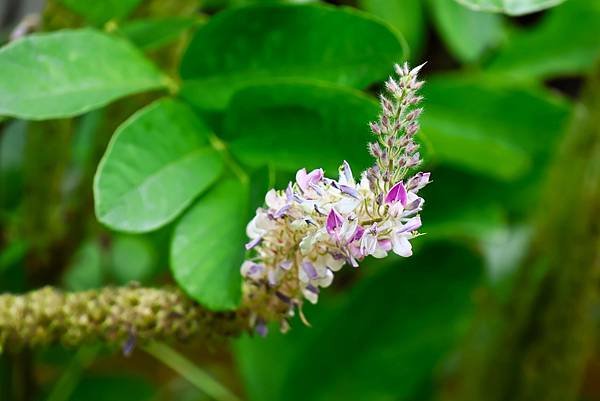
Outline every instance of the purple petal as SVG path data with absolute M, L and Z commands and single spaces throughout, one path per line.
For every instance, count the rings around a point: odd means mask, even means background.
M 403 206 L 405 206 L 407 201 L 407 192 L 401 180 L 393 186 L 388 193 L 385 198 L 385 202 L 389 204 L 390 203 L 394 203 L 400 201 Z
M 353 241 L 360 240 L 362 237 L 365 231 L 363 227 L 359 225 L 356 229 L 354 234 L 351 240 L 351 242 Z
M 265 323 L 261 318 L 260 320 L 258 320 L 256 324 L 255 329 L 256 332 L 259 336 L 264 337 L 268 334 L 268 328 Z
M 324 175 L 324 173 L 322 169 L 321 168 L 311 171 L 308 175 L 308 176 L 310 183 L 315 184 L 319 182 L 323 179 Z
M 346 185 L 340 185 L 339 188 L 341 192 L 346 194 L 356 199 L 360 199 L 358 191 L 356 189 Z
M 407 223 L 397 232 L 401 233 L 406 232 L 411 232 L 418 229 L 423 225 L 419 216 L 417 216 L 407 221 Z
M 245 244 L 245 249 L 248 250 L 249 250 L 255 247 L 262 241 L 262 237 L 258 237 L 254 239 Z
M 316 279 L 318 276 L 317 272 L 313 264 L 309 262 L 303 262 L 302 266 L 304 271 L 310 279 Z
M 287 260 L 282 262 L 279 265 L 281 268 L 287 271 L 288 270 L 292 267 L 293 263 L 292 261 Z
M 332 235 L 342 226 L 343 222 L 342 216 L 341 216 L 336 212 L 334 208 L 332 208 L 329 213 L 327 218 L 326 225 L 326 229 L 329 234 Z
M 378 241 L 378 246 L 386 252 L 391 250 L 392 248 L 392 243 L 390 239 L 383 239 Z

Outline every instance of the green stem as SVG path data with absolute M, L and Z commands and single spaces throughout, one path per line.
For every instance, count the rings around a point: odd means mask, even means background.
M 217 401 L 242 401 L 236 395 L 188 359 L 183 356 L 172 348 L 163 343 L 154 342 L 144 347 L 145 351 L 163 363 L 171 368 L 196 387 Z

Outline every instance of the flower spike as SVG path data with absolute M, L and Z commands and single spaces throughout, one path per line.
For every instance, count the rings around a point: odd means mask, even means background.
M 421 172 L 411 175 L 412 169 L 421 164 L 419 145 L 413 140 L 420 128 L 418 121 L 423 109 L 418 106 L 422 99 L 417 93 L 424 83 L 416 77 L 423 64 L 412 69 L 406 64 L 393 66 L 398 76 L 389 78 L 385 83 L 386 93 L 380 96 L 381 112 L 378 122 L 368 123 L 376 140 L 368 144 L 369 153 L 374 157 L 374 164 L 355 179 L 349 164 L 345 160 L 340 167 L 338 180 L 325 177 L 323 169 L 316 169 L 309 172 L 303 168 L 297 172 L 295 181 L 282 191 L 270 190 L 267 194 L 264 207 L 259 208 L 247 228 L 249 257 L 242 265 L 241 272 L 244 278 L 244 302 L 250 313 L 250 323 L 260 335 L 266 335 L 266 322 L 279 321 L 283 331 L 289 327 L 288 319 L 298 312 L 302 317 L 302 306 L 305 299 L 314 304 L 318 301 L 319 289 L 331 285 L 335 272 L 347 265 L 355 267 L 367 256 L 381 258 L 392 252 L 404 257 L 412 256 L 411 239 L 417 236 L 421 223 L 420 212 L 425 201 L 417 193 L 430 182 L 430 172 Z

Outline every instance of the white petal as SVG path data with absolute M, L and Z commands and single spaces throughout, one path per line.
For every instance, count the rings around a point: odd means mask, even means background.
M 408 257 L 412 255 L 412 247 L 408 239 L 403 235 L 393 235 L 392 238 L 393 251 L 399 256 Z
M 272 209 L 279 209 L 285 205 L 285 200 L 283 196 L 278 195 L 277 191 L 274 189 L 270 189 L 267 193 L 265 197 L 265 202 L 268 207 Z
M 328 269 L 327 269 L 322 277 L 319 277 L 318 281 L 318 285 L 321 287 L 327 287 L 331 285 L 334 276 L 332 271 Z
M 358 205 L 360 204 L 360 200 L 354 198 L 348 197 L 344 197 L 342 200 L 338 201 L 335 205 L 336 210 L 342 214 L 348 214 L 355 210 Z
M 316 304 L 318 300 L 318 294 L 315 293 L 307 289 L 303 289 L 302 291 L 305 298 L 309 301 L 314 304 Z
M 385 258 L 387 255 L 387 251 L 386 251 L 380 247 L 377 247 L 372 256 L 376 258 Z
M 332 256 L 333 255 L 327 254 L 327 266 L 333 271 L 339 271 L 345 264 L 345 260 L 343 259 L 337 259 Z

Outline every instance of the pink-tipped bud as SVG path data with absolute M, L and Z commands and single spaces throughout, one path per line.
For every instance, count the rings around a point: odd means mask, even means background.
M 382 95 L 380 95 L 380 98 L 381 106 L 385 116 L 390 116 L 394 114 L 393 107 L 393 106 L 389 99 Z
M 374 142 L 376 143 L 369 143 L 369 151 L 372 156 L 376 158 L 381 158 L 383 154 L 382 150 L 379 144 L 379 143 Z
M 413 136 L 418 132 L 419 128 L 420 128 L 418 123 L 414 122 L 413 121 L 406 129 L 406 134 L 409 136 Z
M 418 108 L 413 110 L 406 115 L 406 120 L 408 121 L 412 121 L 418 118 L 421 114 L 423 110 L 422 108 Z
M 371 130 L 374 134 L 379 135 L 381 134 L 381 130 L 380 126 L 376 123 L 370 122 L 369 125 Z

